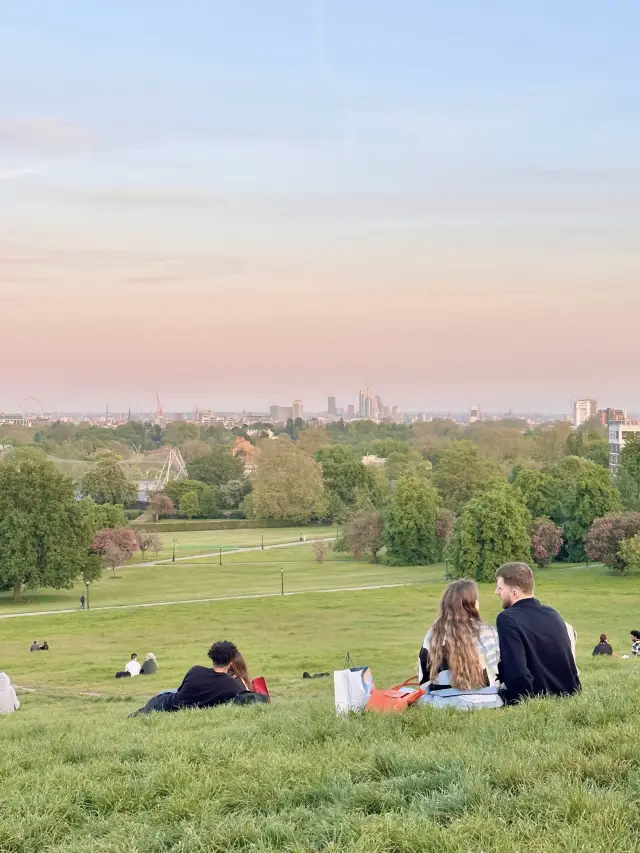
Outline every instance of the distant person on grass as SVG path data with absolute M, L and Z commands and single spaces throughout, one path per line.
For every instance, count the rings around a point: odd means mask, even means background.
M 603 633 L 600 636 L 599 643 L 593 648 L 592 656 L 613 656 L 613 651 L 612 646 L 608 643 L 607 635 Z
M 500 654 L 497 631 L 482 620 L 479 611 L 478 588 L 473 580 L 456 580 L 447 586 L 441 598 L 439 615 L 425 637 L 419 656 L 419 681 L 428 691 L 422 702 L 437 707 L 454 707 L 466 710 L 478 708 L 497 708 L 504 704 L 499 694 L 498 669 Z
M 141 666 L 137 658 L 137 653 L 132 653 L 131 658 L 125 667 L 125 671 L 132 677 L 139 675 L 141 670 Z
M 38 651 L 40 650 L 40 646 L 38 642 L 39 641 L 33 641 L 33 642 L 30 647 L 29 651 L 31 652 Z
M 146 654 L 146 658 L 141 667 L 140 671 L 140 675 L 149 675 L 156 674 L 158 669 L 157 659 L 153 651 Z
M 7 714 L 12 713 L 20 708 L 20 703 L 18 699 L 14 688 L 11 683 L 9 676 L 5 672 L 0 672 L 0 714 Z
M 507 704 L 517 703 L 523 699 L 539 696 L 566 696 L 578 692 L 581 688 L 570 634 L 573 630 L 554 609 L 539 602 L 534 596 L 534 576 L 530 567 L 523 563 L 507 563 L 498 570 L 496 592 L 501 600 L 503 609 L 496 621 L 500 647 L 500 677 L 504 686 L 502 693 Z
M 40 646 L 40 650 L 43 651 L 47 651 L 49 650 L 49 646 L 47 641 L 45 640 Z
M 209 650 L 208 655 L 212 662 L 212 667 L 194 666 L 187 672 L 179 689 L 161 693 L 149 700 L 146 705 L 130 716 L 150 713 L 154 711 L 175 711 L 191 708 L 208 708 L 233 702 L 241 704 L 266 701 L 266 698 L 248 691 L 242 681 L 233 677 L 230 673 L 232 662 L 239 654 L 237 647 L 229 641 L 221 641 L 213 644 Z
M 631 630 L 630 634 L 632 642 L 632 647 L 631 652 L 632 656 L 640 656 L 640 631 L 636 630 Z
M 81 594 L 80 599 L 80 607 L 83 611 L 85 608 L 86 599 L 84 594 Z

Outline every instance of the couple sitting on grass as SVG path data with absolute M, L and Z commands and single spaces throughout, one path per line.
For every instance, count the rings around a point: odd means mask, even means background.
M 178 689 L 165 691 L 151 698 L 146 705 L 130 716 L 150 713 L 156 711 L 175 711 L 188 708 L 208 708 L 227 703 L 240 704 L 251 704 L 259 702 L 268 702 L 268 696 L 254 691 L 254 686 L 249 677 L 246 664 L 242 655 L 232 642 L 221 641 L 213 644 L 209 650 L 208 655 L 212 662 L 212 667 L 194 666 L 187 673 Z
M 534 574 L 525 563 L 507 563 L 498 570 L 496 593 L 501 599 L 503 610 L 496 619 L 497 629 L 482 621 L 479 612 L 478 587 L 473 580 L 457 580 L 448 586 L 442 596 L 439 616 L 427 634 L 419 655 L 420 683 L 428 690 L 422 702 L 438 707 L 450 706 L 462 709 L 495 708 L 536 696 L 563 696 L 577 693 L 581 688 L 575 658 L 575 631 L 557 612 L 534 598 Z

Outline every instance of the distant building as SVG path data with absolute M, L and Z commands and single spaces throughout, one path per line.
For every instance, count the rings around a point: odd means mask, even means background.
M 292 416 L 294 420 L 299 419 L 303 419 L 304 415 L 304 411 L 303 402 L 300 400 L 294 400 L 292 410 Z
M 577 428 L 597 415 L 597 403 L 594 399 L 575 400 L 573 407 L 573 424 L 575 428 Z
M 272 405 L 270 408 L 270 418 L 275 423 L 284 423 L 293 418 L 293 407 L 284 407 L 276 405 Z
M 375 456 L 377 455 L 364 455 L 361 460 L 362 464 L 368 467 L 374 467 L 380 469 L 384 468 L 386 466 L 387 462 L 386 458 Z
M 473 404 L 470 409 L 469 419 L 469 423 L 472 424 L 476 423 L 482 420 L 481 408 L 479 404 Z
M 612 408 L 608 408 L 604 410 L 601 410 L 604 417 L 602 422 L 608 425 L 615 423 L 624 423 L 627 419 L 627 415 L 626 411 Z
M 626 423 L 614 422 L 609 425 L 609 466 L 612 474 L 616 476 L 618 472 L 620 458 L 620 454 L 625 445 L 626 441 L 633 436 L 640 434 L 640 423 Z
M 350 420 L 354 418 L 355 414 L 355 406 L 353 405 L 348 405 L 347 410 L 347 418 Z
M 241 459 L 245 466 L 244 471 L 246 477 L 255 471 L 260 454 L 260 449 L 242 437 L 238 437 L 232 450 L 232 455 Z
M 329 415 L 336 416 L 337 414 L 336 397 L 328 397 L 328 402 L 327 411 Z

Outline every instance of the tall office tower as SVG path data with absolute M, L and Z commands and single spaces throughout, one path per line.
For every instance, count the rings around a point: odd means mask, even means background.
M 293 412 L 292 416 L 294 420 L 299 419 L 297 418 L 303 419 L 304 413 L 304 409 L 302 400 L 293 400 Z
M 355 406 L 353 405 L 348 405 L 347 410 L 347 418 L 350 420 L 354 418 L 355 414 Z
M 573 419 L 574 427 L 578 427 L 589 420 L 597 414 L 597 402 L 591 399 L 575 400 L 573 408 Z
M 470 410 L 469 421 L 471 424 L 479 422 L 482 418 L 480 404 L 476 404 L 471 406 Z
M 337 413 L 336 401 L 336 397 L 328 397 L 328 404 L 327 411 L 329 415 L 335 416 Z

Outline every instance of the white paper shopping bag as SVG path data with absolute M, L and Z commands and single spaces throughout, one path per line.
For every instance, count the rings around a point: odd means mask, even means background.
M 341 714 L 364 709 L 374 687 L 373 678 L 369 667 L 352 667 L 350 657 L 348 653 L 345 662 L 345 669 L 338 671 L 334 671 L 334 691 L 336 712 Z

